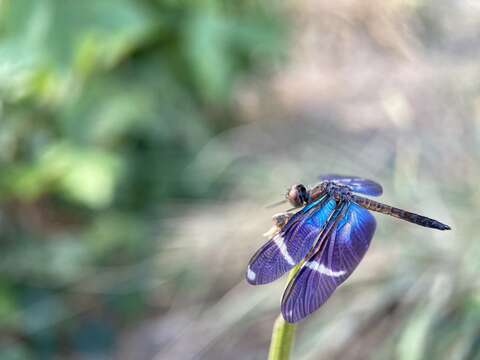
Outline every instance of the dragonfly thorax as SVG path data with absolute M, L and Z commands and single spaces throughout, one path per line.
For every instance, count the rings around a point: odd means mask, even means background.
M 326 193 L 332 197 L 338 202 L 343 201 L 347 201 L 351 200 L 352 195 L 352 191 L 350 187 L 345 185 L 341 185 L 334 182 L 328 181 L 324 183 Z

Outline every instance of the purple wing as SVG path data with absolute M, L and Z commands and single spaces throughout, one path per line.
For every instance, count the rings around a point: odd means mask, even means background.
M 303 265 L 295 277 L 289 284 L 282 299 L 282 313 L 287 322 L 296 322 L 304 318 L 320 307 L 331 295 L 337 287 L 347 279 L 357 266 L 365 254 L 368 248 L 376 227 L 375 219 L 367 210 L 354 203 L 350 203 L 349 207 L 344 217 L 338 223 L 326 239 L 326 243 L 321 250 L 312 255 Z
M 265 284 L 273 281 L 281 276 L 304 258 L 312 247 L 332 213 L 335 209 L 336 203 L 334 199 L 320 199 L 306 206 L 292 217 L 277 235 L 272 238 L 255 253 L 250 261 L 247 269 L 246 278 L 249 283 L 253 285 Z
M 366 195 L 375 196 L 380 196 L 383 192 L 382 186 L 376 182 L 371 180 L 353 176 L 346 176 L 333 174 L 329 174 L 320 176 L 320 180 L 324 180 L 333 181 L 342 185 L 349 186 L 352 190 L 352 191 Z

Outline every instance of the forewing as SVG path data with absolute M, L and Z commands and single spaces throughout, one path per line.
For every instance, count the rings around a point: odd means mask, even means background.
M 304 258 L 312 247 L 332 213 L 335 209 L 336 203 L 334 199 L 322 199 L 306 206 L 291 218 L 278 234 L 277 234 L 259 249 L 254 255 L 250 261 L 247 269 L 246 278 L 250 284 L 257 285 L 272 282 L 281 276 Z
M 369 211 L 352 202 L 344 216 L 332 230 L 321 249 L 312 255 L 303 265 L 297 274 L 292 280 L 285 291 L 282 301 L 282 314 L 287 322 L 296 322 L 304 318 L 320 307 L 331 295 L 337 287 L 347 279 L 357 266 L 365 254 L 368 248 L 376 227 L 376 221 Z
M 346 176 L 334 174 L 329 174 L 320 176 L 320 180 L 326 180 L 333 181 L 342 185 L 345 185 L 351 187 L 352 191 L 366 195 L 375 196 L 380 196 L 383 192 L 382 186 L 376 182 L 371 180 L 353 176 Z

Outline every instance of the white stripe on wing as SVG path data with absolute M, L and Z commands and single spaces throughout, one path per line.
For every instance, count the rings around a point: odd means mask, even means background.
M 295 266 L 295 262 L 288 252 L 286 245 L 284 241 L 284 238 L 279 235 L 276 235 L 273 239 L 275 243 L 279 249 L 282 255 L 287 262 L 289 264 L 293 266 L 294 264 Z
M 324 264 L 320 263 L 317 261 L 309 261 L 305 263 L 306 267 L 313 270 L 325 275 L 332 277 L 338 277 L 342 276 L 347 272 L 343 270 L 338 271 L 334 271 L 324 266 Z

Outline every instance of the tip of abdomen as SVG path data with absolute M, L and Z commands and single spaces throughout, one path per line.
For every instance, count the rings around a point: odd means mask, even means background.
M 437 225 L 436 228 L 440 230 L 451 230 L 450 226 L 446 225 L 447 224 L 437 223 L 439 224 L 435 224 Z

